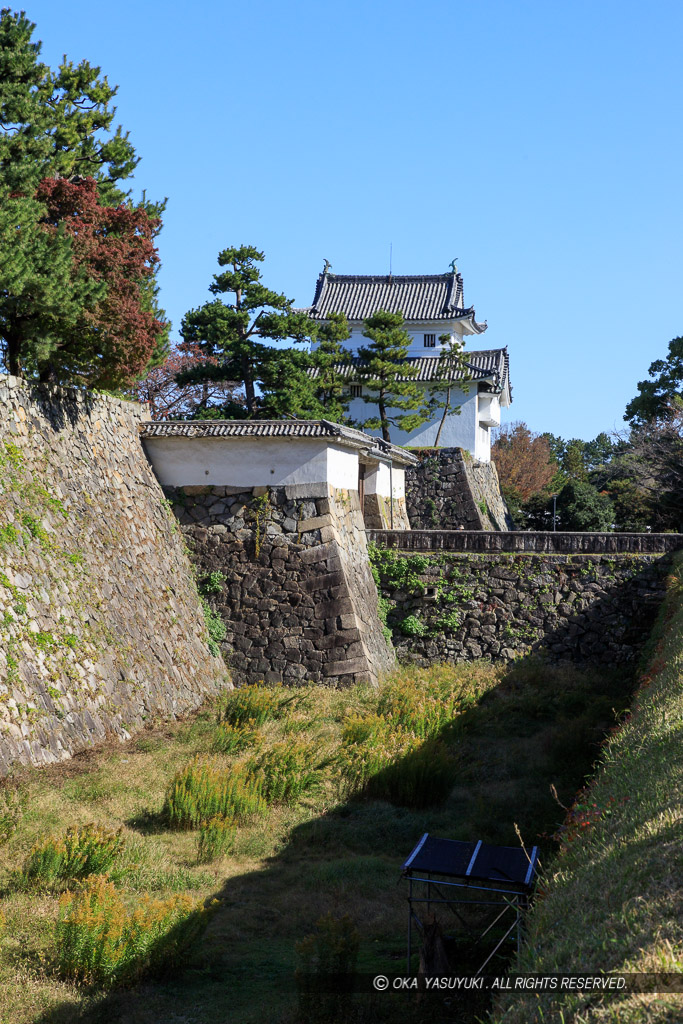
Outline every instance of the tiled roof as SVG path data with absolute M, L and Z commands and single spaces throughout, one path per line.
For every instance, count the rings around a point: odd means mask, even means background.
M 393 461 L 408 464 L 417 461 L 414 456 L 401 448 L 387 443 L 358 430 L 325 420 L 212 420 L 170 421 L 146 421 L 139 426 L 141 438 L 179 437 L 198 438 L 210 437 L 221 438 L 225 437 L 240 438 L 262 437 L 277 438 L 327 438 L 347 447 L 369 449 L 379 449 L 385 454 L 391 454 Z
M 458 368 L 451 378 L 455 381 L 490 381 L 495 391 L 503 391 L 506 385 L 510 388 L 509 379 L 509 360 L 507 348 L 464 352 L 466 362 L 464 368 Z M 418 374 L 403 379 L 412 380 L 427 382 L 437 379 L 440 359 L 436 356 L 429 357 L 407 357 L 406 362 L 417 368 Z M 352 379 L 358 375 L 357 365 L 352 364 L 338 364 L 335 369 L 346 378 Z M 316 367 L 310 371 L 313 379 L 319 375 Z
M 461 274 L 390 276 L 364 276 L 323 273 L 319 276 L 312 306 L 306 310 L 312 319 L 323 320 L 332 312 L 344 313 L 349 321 L 362 321 L 379 310 L 401 313 L 405 321 L 442 321 L 460 319 L 469 320 L 475 333 L 482 333 L 486 328 L 486 323 L 476 323 L 473 307 L 463 307 L 463 283 Z

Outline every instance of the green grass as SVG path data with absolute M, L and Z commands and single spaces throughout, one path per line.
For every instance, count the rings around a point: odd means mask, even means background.
M 532 972 L 615 972 L 654 974 L 683 972 L 683 905 L 681 901 L 683 796 L 683 555 L 678 555 L 669 582 L 669 595 L 655 630 L 632 713 L 622 716 L 622 725 L 612 733 L 602 751 L 599 768 L 591 782 L 572 805 L 559 831 L 562 843 L 543 883 L 543 898 L 537 900 L 530 916 L 528 939 L 515 968 Z M 604 996 L 569 994 L 557 999 L 548 994 L 502 999 L 491 1018 L 497 1024 L 542 1024 L 565 1021 L 580 1024 L 660 1024 L 683 1021 L 683 995 L 613 993 Z
M 240 689 L 220 705 L 209 705 L 191 721 L 152 729 L 122 746 L 117 742 L 41 772 L 24 770 L 10 784 L 9 823 L 0 853 L 0 886 L 6 925 L 0 941 L 0 1021 L 25 1024 L 190 1022 L 194 1024 L 294 1024 L 296 1009 L 297 944 L 326 930 L 334 953 L 336 921 L 347 915 L 359 935 L 358 969 L 380 974 L 400 968 L 405 949 L 405 887 L 397 884 L 401 864 L 422 833 L 517 845 L 517 828 L 528 845 L 538 842 L 548 854 L 563 816 L 549 788 L 568 806 L 598 753 L 599 739 L 629 704 L 628 681 L 622 676 L 523 662 L 505 672 L 486 664 L 401 670 L 379 691 L 363 688 L 336 691 L 316 686 L 300 691 L 260 687 Z M 99 975 L 99 987 L 82 987 L 89 968 L 62 969 L 55 934 L 59 911 L 58 894 L 46 889 L 19 891 L 8 883 L 38 841 L 90 823 L 122 834 L 122 847 L 109 871 L 119 923 L 148 897 L 163 903 L 182 895 L 187 906 L 219 900 L 205 932 L 182 954 L 185 967 L 156 982 L 157 958 L 143 989 L 105 991 L 118 980 Z M 344 759 L 372 750 L 374 738 L 384 753 L 351 785 L 342 770 Z M 406 1008 L 389 1000 L 375 1007 L 376 1021 L 408 1020 Z M 233 732 L 258 733 L 255 745 L 223 743 L 227 725 Z M 240 814 L 232 797 L 249 794 Z M 318 938 L 299 948 L 316 951 Z M 138 970 L 149 971 L 143 955 Z

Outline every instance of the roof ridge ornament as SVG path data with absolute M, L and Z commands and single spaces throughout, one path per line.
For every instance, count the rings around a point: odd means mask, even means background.
M 458 258 L 456 257 L 450 262 L 449 266 L 451 270 L 454 275 L 458 273 L 456 262 Z
M 324 261 L 323 275 L 326 275 L 331 268 L 332 264 L 331 265 L 330 261 L 325 258 Z

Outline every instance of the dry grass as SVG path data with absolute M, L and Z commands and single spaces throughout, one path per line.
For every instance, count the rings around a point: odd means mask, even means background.
M 143 734 L 124 746 L 114 743 L 50 770 L 19 773 L 14 781 L 27 802 L 18 829 L 0 849 L 0 886 L 41 836 L 91 822 L 121 832 L 124 844 L 111 876 L 127 904 L 148 896 L 163 900 L 177 894 L 196 900 L 219 899 L 220 905 L 182 973 L 122 994 L 107 994 L 58 980 L 54 931 L 59 906 L 54 894 L 15 892 L 6 885 L 1 903 L 8 922 L 0 944 L 0 1023 L 95 1024 L 151 1024 L 160 1021 L 178 1024 L 257 1024 L 291 1021 L 296 1002 L 294 982 L 295 944 L 314 931 L 316 922 L 328 914 L 348 914 L 361 934 L 358 969 L 375 973 L 394 969 L 403 962 L 405 934 L 405 891 L 396 884 L 401 864 L 424 830 L 448 837 L 517 844 L 516 823 L 528 844 L 539 841 L 548 849 L 560 816 L 549 790 L 551 781 L 568 803 L 591 765 L 596 749 L 590 728 L 566 737 L 578 707 L 597 734 L 606 726 L 604 705 L 625 707 L 624 680 L 570 670 L 558 673 L 538 663 L 505 673 L 488 665 L 444 667 L 399 672 L 383 707 L 396 709 L 395 697 L 415 686 L 426 694 L 450 693 L 458 723 L 457 736 L 444 721 L 435 726 L 440 741 L 457 746 L 459 766 L 453 789 L 442 803 L 427 810 L 412 809 L 373 799 L 340 799 L 335 781 L 335 759 L 347 719 L 377 714 L 381 696 L 365 688 L 339 692 L 313 686 L 300 695 L 279 691 L 259 727 L 258 747 L 216 752 L 217 707 L 208 705 L 194 720 Z M 172 779 L 196 757 L 221 763 L 227 771 L 243 769 L 254 755 L 292 742 L 309 745 L 324 768 L 318 787 L 239 825 L 230 852 L 206 864 L 197 863 L 197 832 L 171 830 L 161 811 Z M 245 700 L 244 717 L 221 708 L 222 720 L 251 721 Z M 431 724 L 434 718 L 433 702 L 427 701 Z

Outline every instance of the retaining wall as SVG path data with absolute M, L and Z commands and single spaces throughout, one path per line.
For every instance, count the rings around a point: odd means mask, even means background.
M 420 459 L 419 466 L 406 468 L 406 502 L 411 528 L 417 530 L 441 529 L 452 530 L 461 527 L 468 530 L 512 530 L 514 525 L 501 494 L 495 463 L 481 463 L 473 460 L 470 453 L 458 448 L 419 449 L 414 452 Z
M 506 662 L 528 652 L 542 652 L 552 660 L 586 660 L 607 665 L 633 662 L 650 631 L 662 598 L 671 556 L 650 554 L 639 555 L 429 554 L 406 555 L 380 548 L 375 557 L 381 580 L 381 593 L 389 608 L 387 620 L 399 659 L 424 664 L 434 661 L 468 661 L 485 657 Z
M 124 740 L 150 717 L 181 715 L 196 707 L 209 693 L 229 684 L 225 663 L 208 650 L 205 623 L 182 538 L 142 450 L 137 431 L 144 407 L 72 389 L 32 386 L 5 375 L 0 382 L 0 774 L 14 762 L 40 765 L 60 760 L 113 733 Z
M 377 591 L 371 572 L 358 492 L 308 484 L 288 487 L 241 489 L 229 486 L 164 488 L 191 549 L 200 577 L 206 580 L 214 573 L 211 603 L 228 628 L 223 647 L 234 680 L 239 683 L 261 681 L 294 684 L 313 682 L 344 685 L 360 681 L 374 683 L 395 663 L 394 651 L 386 643 L 379 618 Z

